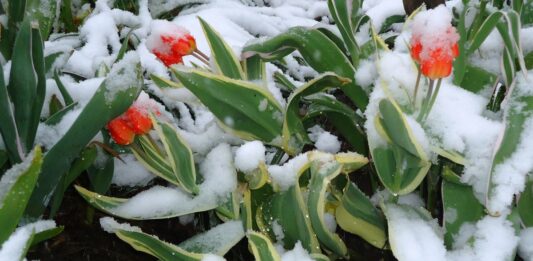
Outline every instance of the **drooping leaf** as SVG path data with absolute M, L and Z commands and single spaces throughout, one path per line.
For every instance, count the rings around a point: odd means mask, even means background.
M 231 131 L 238 136 L 247 140 L 258 139 L 267 143 L 274 143 L 274 145 L 280 145 L 278 140 L 281 136 L 283 114 L 279 104 L 266 90 L 251 83 L 232 79 L 210 73 L 197 70 L 190 70 L 179 68 L 173 71 L 177 77 L 184 85 L 188 89 L 197 96 L 200 101 L 216 116 L 224 128 Z
M 444 240 L 447 247 L 451 249 L 454 241 L 454 237 L 458 235 L 462 225 L 469 223 L 473 224 L 479 220 L 484 216 L 484 207 L 479 202 L 475 196 L 471 187 L 460 182 L 460 178 L 448 168 L 444 168 L 443 173 L 444 179 L 442 183 L 442 199 L 444 215 L 443 218 L 443 226 L 445 230 Z
M 357 188 L 355 184 L 350 183 L 343 195 L 340 206 L 336 210 L 336 220 L 339 226 L 344 230 L 359 236 L 377 248 L 383 248 L 387 242 L 386 227 L 386 223 L 382 213 L 379 212 L 372 204 L 367 196 Z
M 288 99 L 283 128 L 283 141 L 282 146 L 288 154 L 293 155 L 301 151 L 304 145 L 310 142 L 309 138 L 307 135 L 307 131 L 304 127 L 299 115 L 300 102 L 303 97 L 316 93 L 330 87 L 341 87 L 350 81 L 349 79 L 340 77 L 331 73 L 325 73 L 312 80 L 292 93 Z
M 341 173 L 342 166 L 334 161 L 326 162 L 315 161 L 311 166 L 311 179 L 309 185 L 309 193 L 307 203 L 311 223 L 314 231 L 320 243 L 337 255 L 341 257 L 346 256 L 348 251 L 346 246 L 342 239 L 335 233 L 329 230 L 324 219 L 326 201 L 325 203 L 327 189 L 331 180 Z
M 345 85 L 341 88 L 346 95 L 351 99 L 358 108 L 364 111 L 368 103 L 368 99 L 367 95 L 361 87 L 356 84 L 355 77 L 355 69 L 349 60 L 335 44 L 317 29 L 309 29 L 301 27 L 293 27 L 286 32 L 265 41 L 248 45 L 243 50 L 243 57 L 248 57 L 254 55 L 259 55 L 264 59 L 268 61 L 278 60 L 291 53 L 295 50 L 298 50 L 307 63 L 316 70 L 321 73 L 332 72 L 340 76 L 351 79 L 351 83 Z

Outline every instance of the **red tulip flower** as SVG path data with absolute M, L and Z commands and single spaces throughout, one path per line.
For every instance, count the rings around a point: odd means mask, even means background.
M 183 56 L 189 55 L 196 51 L 196 43 L 195 39 L 186 29 L 168 21 L 155 21 L 152 27 L 152 32 L 148 38 L 146 44 L 148 49 L 168 67 L 174 64 L 183 63 Z
M 135 137 L 135 133 L 128 122 L 123 118 L 119 117 L 114 119 L 107 124 L 107 127 L 112 138 L 115 142 L 116 143 L 120 145 L 128 145 L 132 143 Z
M 132 106 L 126 111 L 125 116 L 131 128 L 135 134 L 140 135 L 148 133 L 151 130 L 152 126 L 152 121 L 149 116 L 147 111 L 144 111 L 134 106 Z
M 458 49 L 457 44 L 453 45 L 448 52 L 444 51 L 441 47 L 430 51 L 429 58 L 424 59 L 421 63 L 421 70 L 422 74 L 433 80 L 443 78 L 449 76 L 451 73 L 453 65 L 453 60 L 458 54 Z
M 410 52 L 411 56 L 416 62 L 420 62 L 420 54 L 422 50 L 422 45 L 419 39 L 415 38 L 414 37 L 411 41 L 411 47 Z

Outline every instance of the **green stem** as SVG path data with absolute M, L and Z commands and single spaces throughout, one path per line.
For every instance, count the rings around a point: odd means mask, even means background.
M 417 118 L 417 121 L 421 122 L 423 119 L 433 92 L 434 80 L 430 79 L 428 90 L 426 96 L 427 97 L 423 100 L 422 107 Z
M 416 108 L 417 94 L 418 91 L 421 78 L 421 72 L 419 68 L 418 70 L 417 78 L 416 80 L 414 92 L 413 104 L 413 108 Z
M 437 82 L 437 84 L 434 92 L 431 98 L 429 105 L 427 109 L 427 111 L 424 116 L 423 121 L 425 121 L 429 115 L 436 100 L 437 96 L 439 92 L 442 81 L 442 78 L 440 78 Z

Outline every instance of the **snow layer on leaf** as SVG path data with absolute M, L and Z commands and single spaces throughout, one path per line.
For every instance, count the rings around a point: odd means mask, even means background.
M 268 171 L 272 180 L 272 182 L 279 186 L 282 191 L 284 191 L 288 189 L 292 186 L 296 184 L 299 172 L 309 161 L 307 153 L 303 153 L 293 158 L 281 166 L 277 165 L 272 165 L 268 167 Z
M 133 51 L 128 51 L 120 61 L 114 64 L 105 81 L 107 91 L 105 97 L 107 103 L 111 103 L 115 98 L 118 93 L 125 91 L 133 86 L 139 85 L 137 74 L 137 65 L 139 62 L 139 57 L 137 53 Z
M 389 240 L 396 258 L 402 261 L 423 261 L 427 260 L 442 261 L 446 261 L 446 250 L 442 238 L 442 234 L 436 220 L 427 221 L 423 219 L 411 208 L 406 208 L 389 204 L 386 208 L 386 213 L 388 221 L 389 236 Z
M 281 257 L 281 261 L 311 261 L 313 260 L 309 254 L 303 247 L 300 241 L 298 241 L 295 245 L 293 249 L 284 253 Z
M 525 110 L 526 104 L 518 99 L 533 96 L 533 83 L 531 80 L 533 76 L 533 72 L 529 72 L 526 79 L 522 73 L 517 74 L 516 82 L 508 97 L 508 99 L 504 105 L 504 110 L 505 114 L 504 118 L 506 125 L 512 124 L 509 120 L 509 114 L 513 113 L 515 114 L 519 113 L 526 117 L 521 133 L 507 134 L 508 135 L 519 135 L 519 141 L 514 151 L 501 163 L 493 167 L 491 180 L 493 187 L 489 195 L 487 202 L 487 208 L 491 211 L 500 212 L 505 210 L 511 205 L 514 195 L 523 191 L 526 183 L 526 175 L 533 170 L 533 131 L 533 111 L 529 108 Z M 498 144 L 497 149 L 502 145 Z
M 147 184 L 152 180 L 155 176 L 148 171 L 145 167 L 136 160 L 134 156 L 130 154 L 121 155 L 122 161 L 116 158 L 114 160 L 114 170 L 113 174 L 112 183 L 119 186 L 143 186 Z
M 124 217 L 142 218 L 146 219 L 169 216 L 178 214 L 183 215 L 199 211 L 203 211 L 215 208 L 218 204 L 226 200 L 228 194 L 235 190 L 237 185 L 237 179 L 235 169 L 233 165 L 233 156 L 229 145 L 222 143 L 213 149 L 206 157 L 200 165 L 200 172 L 204 178 L 204 182 L 199 187 L 200 193 L 195 197 L 177 188 L 157 186 L 151 188 L 136 195 L 123 204 L 112 210 L 113 214 Z
M 28 241 L 33 233 L 37 233 L 54 228 L 56 227 L 56 223 L 52 220 L 43 220 L 20 227 L 10 236 L 8 240 L 4 242 L 0 248 L 0 261 L 4 261 L 21 260 L 24 258 L 23 251 L 26 246 Z
M 109 233 L 114 233 L 118 231 L 119 230 L 129 231 L 138 232 L 142 232 L 142 231 L 139 227 L 135 226 L 131 226 L 130 224 L 126 223 L 118 223 L 114 218 L 110 217 L 102 217 L 104 218 L 100 218 L 100 224 L 103 230 Z
M 7 194 L 12 189 L 14 185 L 21 176 L 30 166 L 34 157 L 34 151 L 32 150 L 26 157 L 24 161 L 18 164 L 13 165 L 12 167 L 3 174 L 0 180 L 0 207 L 2 207 L 4 199 Z
M 364 0 L 363 3 L 362 9 L 370 18 L 374 27 L 379 31 L 382 25 L 388 17 L 395 15 L 405 15 L 405 13 L 402 1 L 390 0 Z
M 529 261 L 533 260 L 533 228 L 530 227 L 525 229 L 521 231 L 520 235 L 520 239 L 518 251 L 519 255 L 525 260 Z
M 254 170 L 258 168 L 260 163 L 265 161 L 265 148 L 262 142 L 258 141 L 252 141 L 244 144 L 238 148 L 235 152 L 235 165 L 240 171 L 245 172 L 249 172 Z
M 518 242 L 518 238 L 515 234 L 515 231 L 510 221 L 508 221 L 506 214 L 499 217 L 486 216 L 481 220 L 477 222 L 474 230 L 472 227 L 465 229 L 462 228 L 456 237 L 470 240 L 471 237 L 474 243 L 468 243 L 471 241 L 466 241 L 462 244 L 458 245 L 454 250 L 448 253 L 448 260 L 456 261 L 471 260 L 511 260 Z M 466 235 L 461 235 L 462 233 L 466 233 Z
M 308 130 L 309 134 L 309 138 L 315 143 L 315 148 L 321 151 L 329 153 L 336 153 L 340 151 L 341 147 L 341 143 L 338 138 L 338 137 L 325 130 L 318 125 L 316 125 L 309 129 Z

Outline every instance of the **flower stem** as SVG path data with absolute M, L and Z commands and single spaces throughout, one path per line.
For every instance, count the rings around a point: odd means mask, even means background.
M 413 105 L 414 108 L 416 108 L 416 103 L 417 93 L 418 91 L 421 78 L 421 72 L 419 68 L 418 71 L 417 78 L 416 80 L 414 92 Z
M 210 57 L 208 56 L 200 50 L 199 49 L 195 49 L 195 50 L 194 52 L 201 56 L 206 60 L 209 61 L 210 59 Z
M 434 80 L 430 79 L 428 90 L 426 96 L 427 97 L 423 100 L 422 107 L 419 114 L 417 118 L 417 121 L 422 122 L 423 118 L 424 120 L 424 115 L 426 114 L 427 108 L 429 104 L 433 92 Z
M 442 81 L 442 78 L 441 78 L 439 79 L 438 79 L 436 87 L 434 92 L 431 98 L 429 105 L 427 109 L 427 111 L 424 117 L 423 121 L 425 121 L 429 115 L 436 100 L 437 96 L 439 92 Z
M 203 57 L 198 54 L 199 53 L 193 52 L 192 55 L 199 60 L 205 64 L 205 65 L 210 66 L 209 61 L 207 60 Z

